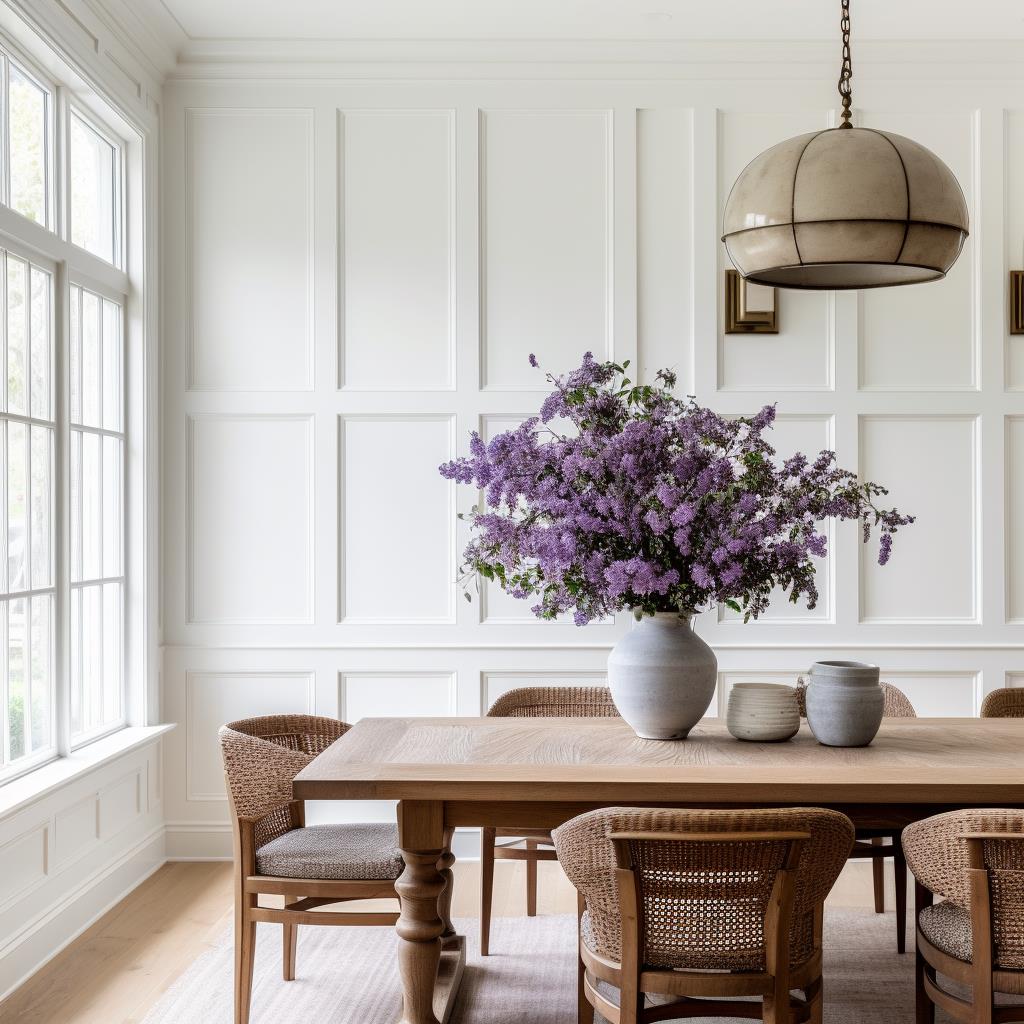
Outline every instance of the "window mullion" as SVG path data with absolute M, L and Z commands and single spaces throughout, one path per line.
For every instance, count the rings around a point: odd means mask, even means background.
M 70 431 L 68 374 L 70 337 L 70 283 L 67 263 L 60 263 L 57 268 L 54 289 L 54 369 L 53 373 L 54 459 L 56 470 L 53 483 L 54 533 L 56 539 L 53 561 L 55 591 L 53 622 L 55 658 L 54 673 L 54 701 L 56 712 L 56 744 L 60 755 L 65 756 L 71 752 L 71 691 L 69 642 L 70 634 Z

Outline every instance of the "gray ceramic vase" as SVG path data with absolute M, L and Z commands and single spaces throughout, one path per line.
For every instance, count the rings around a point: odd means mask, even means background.
M 811 665 L 806 695 L 806 712 L 808 724 L 815 738 L 823 745 L 842 747 L 855 747 L 869 745 L 879 730 L 883 715 L 884 695 L 879 682 L 879 668 L 873 665 L 849 661 L 821 661 Z
M 693 727 L 706 713 L 714 695 L 717 681 L 717 660 L 712 649 L 692 630 L 693 617 L 672 612 L 643 617 L 614 647 L 608 659 L 608 678 L 613 700 L 623 718 L 642 739 L 684 739 Z

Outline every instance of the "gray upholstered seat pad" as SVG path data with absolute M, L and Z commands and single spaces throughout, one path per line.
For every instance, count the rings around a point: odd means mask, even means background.
M 295 829 L 267 843 L 256 852 L 257 871 L 264 875 L 309 879 L 380 880 L 395 880 L 405 868 L 398 846 L 398 832 L 395 824 L 328 824 Z
M 972 951 L 972 931 L 969 911 L 948 901 L 944 901 L 922 909 L 918 916 L 919 927 L 927 940 L 940 950 L 961 961 L 970 963 Z

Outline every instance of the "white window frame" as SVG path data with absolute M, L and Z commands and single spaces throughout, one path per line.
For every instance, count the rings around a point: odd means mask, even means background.
M 124 117 L 70 73 L 67 82 L 45 71 L 6 35 L 0 32 L 0 53 L 50 93 L 46 146 L 47 226 L 40 225 L 5 205 L 9 195 L 5 160 L 0 163 L 0 246 L 53 272 L 53 299 L 50 310 L 53 327 L 52 406 L 55 425 L 54 452 L 52 550 L 54 572 L 53 665 L 50 748 L 0 770 L 0 786 L 131 725 L 148 725 L 149 688 L 145 675 L 152 659 L 146 630 L 150 614 L 146 606 L 147 582 L 143 570 L 147 489 L 142 480 L 148 419 L 146 392 L 149 386 L 144 373 L 146 330 L 145 304 L 140 285 L 145 248 L 130 238 L 127 227 L 141 221 L 144 205 L 129 202 L 129 187 L 143 188 L 142 137 Z M 71 614 L 70 529 L 70 298 L 72 286 L 79 286 L 120 305 L 121 385 L 121 431 L 104 431 L 123 437 L 120 532 L 122 597 L 120 718 L 73 740 L 71 734 L 70 618 Z M 115 186 L 114 265 L 71 243 L 71 181 L 67 170 L 72 110 L 116 149 Z M 0 109 L 6 117 L 6 97 Z

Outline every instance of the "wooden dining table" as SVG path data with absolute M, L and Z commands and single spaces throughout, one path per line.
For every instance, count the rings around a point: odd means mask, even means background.
M 642 740 L 620 719 L 450 718 L 363 719 L 299 773 L 294 782 L 295 799 L 338 800 L 398 800 L 399 844 L 406 867 L 396 885 L 400 898 L 399 965 L 404 996 L 402 1024 L 445 1024 L 451 1012 L 465 960 L 465 940 L 455 933 L 449 918 L 453 829 L 462 826 L 553 828 L 582 812 L 604 806 L 744 807 L 819 806 L 839 809 L 863 829 L 898 828 L 941 811 L 967 807 L 1024 807 L 1024 719 L 886 719 L 872 745 L 855 749 L 819 746 L 805 724 L 790 742 L 746 743 L 732 739 L 721 720 L 704 719 L 684 741 Z

